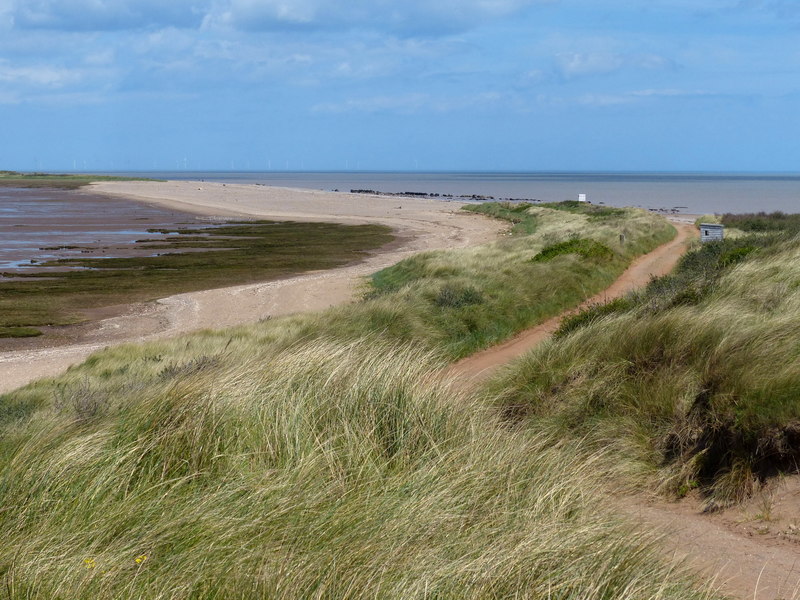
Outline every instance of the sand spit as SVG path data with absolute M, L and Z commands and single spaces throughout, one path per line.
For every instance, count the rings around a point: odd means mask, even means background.
M 50 347 L 0 352 L 0 393 L 7 392 L 42 377 L 57 375 L 73 364 L 79 363 L 92 353 L 110 345 L 159 339 L 202 329 L 227 327 L 300 312 L 319 310 L 354 300 L 363 277 L 415 253 L 427 250 L 465 247 L 493 241 L 505 227 L 504 223 L 458 210 L 464 203 L 414 198 L 397 198 L 249 185 L 171 181 L 167 182 L 105 182 L 91 185 L 86 192 L 126 198 L 209 217 L 239 217 L 355 224 L 377 223 L 392 227 L 399 237 L 397 242 L 359 263 L 333 270 L 313 272 L 282 280 L 179 294 L 150 303 L 128 306 L 123 314 L 101 319 L 84 328 L 81 342 Z

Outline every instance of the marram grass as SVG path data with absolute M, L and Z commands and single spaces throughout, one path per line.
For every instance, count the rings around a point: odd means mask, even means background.
M 121 346 L 98 353 L 64 375 L 3 396 L 0 409 L 0 598 L 395 598 L 688 599 L 713 597 L 694 586 L 681 569 L 662 560 L 651 540 L 601 507 L 609 505 L 603 490 L 611 472 L 606 453 L 569 440 L 555 443 L 549 433 L 515 428 L 489 406 L 439 380 L 445 360 L 501 338 L 584 297 L 638 254 L 670 238 L 671 228 L 644 212 L 604 215 L 598 225 L 581 214 L 532 208 L 525 222 L 534 235 L 453 253 L 429 253 L 402 266 L 391 290 L 380 288 L 372 299 L 328 311 L 142 345 Z M 578 255 L 563 255 L 538 265 L 530 260 L 544 247 L 574 238 L 591 238 L 614 250 L 613 267 L 596 276 L 598 264 Z M 625 248 L 618 246 L 620 230 L 627 236 Z
M 471 208 L 509 220 L 514 226 L 515 234 L 495 243 L 467 249 L 421 253 L 374 274 L 367 296 L 371 301 L 363 306 L 371 332 L 384 330 L 397 339 L 426 342 L 444 351 L 452 358 L 459 358 L 508 338 L 519 331 L 560 313 L 610 285 L 636 257 L 673 238 L 676 230 L 663 218 L 638 209 L 604 209 L 600 207 L 570 207 L 574 212 L 524 205 L 488 203 Z M 549 260 L 540 260 L 543 252 L 549 256 Z M 522 232 L 515 227 L 525 224 Z
M 685 261 L 685 271 L 663 285 L 657 281 L 641 300 L 634 298 L 582 320 L 556 340 L 539 347 L 502 373 L 487 391 L 509 416 L 536 429 L 552 426 L 558 436 L 577 436 L 604 448 L 617 448 L 619 460 L 652 487 L 680 496 L 697 487 L 705 496 L 708 509 L 742 501 L 777 474 L 796 471 L 800 456 L 797 443 L 800 438 L 800 362 L 797 355 L 800 336 L 800 239 L 775 238 L 773 243 L 726 263 L 726 254 L 705 248 Z M 723 270 L 715 272 L 712 261 L 717 261 Z M 747 240 L 737 240 L 731 244 L 736 247 Z
M 65 401 L 7 432 L 2 440 L 0 594 L 2 598 L 524 598 L 686 599 L 711 597 L 693 589 L 681 571 L 661 561 L 649 540 L 601 509 L 602 454 L 577 462 L 575 448 L 523 430 L 511 430 L 471 397 L 448 386 L 433 375 L 442 364 L 434 355 L 372 339 L 347 344 L 325 341 L 246 356 L 227 348 L 201 362 L 167 370 L 111 395 L 102 383 L 73 382 Z

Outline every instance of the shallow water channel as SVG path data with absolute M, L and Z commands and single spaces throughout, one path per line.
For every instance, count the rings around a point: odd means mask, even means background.
M 80 268 L 73 266 L 41 266 L 45 262 L 63 259 L 117 257 L 140 257 L 152 255 L 152 250 L 135 246 L 139 240 L 162 241 L 177 234 L 148 231 L 154 229 L 207 227 L 213 223 L 193 215 L 142 203 L 81 192 L 63 190 L 0 188 L 0 271 L 7 274 L 0 282 L 8 279 L 8 274 L 40 273 Z

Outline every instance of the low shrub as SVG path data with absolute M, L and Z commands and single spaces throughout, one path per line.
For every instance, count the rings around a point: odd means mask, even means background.
M 614 256 L 614 252 L 607 246 L 601 243 L 591 239 L 572 239 L 567 241 L 561 242 L 547 246 L 540 251 L 532 260 L 534 262 L 541 262 L 553 259 L 557 256 L 569 254 L 576 254 L 586 259 L 601 260 L 608 260 Z
M 446 283 L 440 290 L 434 301 L 437 306 L 445 308 L 458 308 L 471 305 L 479 304 L 484 301 L 482 294 L 475 287 L 469 286 L 461 286 L 454 284 Z
M 620 297 L 605 303 L 596 303 L 572 315 L 567 316 L 560 322 L 559 327 L 554 334 L 554 338 L 560 338 L 580 328 L 594 323 L 601 318 L 614 314 L 626 312 L 632 309 L 636 304 L 632 297 Z

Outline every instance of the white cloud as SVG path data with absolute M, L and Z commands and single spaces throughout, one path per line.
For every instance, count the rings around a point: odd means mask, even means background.
M 630 93 L 631 96 L 638 97 L 694 97 L 711 95 L 709 92 L 700 90 L 663 89 L 644 89 L 640 90 L 636 90 Z
M 114 48 L 103 48 L 105 49 L 96 50 L 84 56 L 84 63 L 91 66 L 107 66 L 113 64 L 116 58 L 116 53 Z
M 425 93 L 415 93 L 379 96 L 351 99 L 341 102 L 321 103 L 312 107 L 312 112 L 337 114 L 348 113 L 389 113 L 410 114 L 423 111 L 441 113 L 467 109 L 489 108 L 513 100 L 506 95 L 498 92 L 485 92 L 474 94 L 466 94 L 458 97 L 442 96 L 437 96 Z
M 68 84 L 78 81 L 81 77 L 79 73 L 73 70 L 56 68 L 49 66 L 37 66 L 19 67 L 9 65 L 7 61 L 2 61 L 0 64 L 0 82 L 14 84 L 25 84 L 37 86 L 56 87 L 62 87 Z
M 12 0 L 0 0 L 0 29 L 10 29 L 13 25 L 14 20 L 13 17 L 13 9 Z
M 541 93 L 537 98 L 538 103 L 553 106 L 562 106 L 573 105 L 605 107 L 639 103 L 644 102 L 649 99 L 666 98 L 694 98 L 714 95 L 709 92 L 701 90 L 688 90 L 667 88 L 663 89 L 650 88 L 616 93 L 603 93 L 599 92 L 583 94 L 571 97 L 559 96 L 549 96 Z
M 430 103 L 430 95 L 416 93 L 396 96 L 380 96 L 365 98 L 352 99 L 337 103 L 321 103 L 312 107 L 312 111 L 318 113 L 379 112 L 400 112 L 404 113 L 415 112 Z
M 13 18 L 16 25 L 23 28 L 37 28 L 78 31 L 99 30 L 117 30 L 134 29 L 151 26 L 169 26 L 192 27 L 199 26 L 203 18 L 211 9 L 211 0 L 11 0 L 1 0 L 10 4 Z
M 780 18 L 794 18 L 800 16 L 800 4 L 795 0 L 739 0 L 732 9 L 737 10 L 756 11 L 774 15 Z
M 623 58 L 619 55 L 611 53 L 583 52 L 572 52 L 568 53 L 560 53 L 556 55 L 556 62 L 560 71 L 565 77 L 570 78 L 580 76 L 609 73 L 619 69 L 623 66 L 624 62 Z
M 481 23 L 488 19 L 507 16 L 535 4 L 545 3 L 553 0 L 439 0 L 434 2 L 422 0 L 351 0 L 345 3 L 329 0 L 220 0 L 207 15 L 204 21 L 204 28 L 227 27 L 248 30 L 272 30 L 296 27 L 319 29 L 370 29 L 406 33 L 435 34 L 461 30 Z
M 571 52 L 560 52 L 555 55 L 555 59 L 557 70 L 564 78 L 569 79 L 586 76 L 608 74 L 627 68 L 650 70 L 660 70 L 674 68 L 674 62 L 668 58 L 655 54 L 646 53 L 601 51 Z
M 0 23 L 5 13 L 19 27 L 79 31 L 171 27 L 192 28 L 231 28 L 256 31 L 304 27 L 319 29 L 338 29 L 365 28 L 406 32 L 438 32 L 458 30 L 479 24 L 487 19 L 507 16 L 534 4 L 547 3 L 555 0 L 359 0 L 345 2 L 330 0 L 0 0 Z
M 13 92 L 6 92 L 2 91 L 0 94 L 0 104 L 5 104 L 7 105 L 12 104 L 20 104 L 21 100 L 18 94 Z

